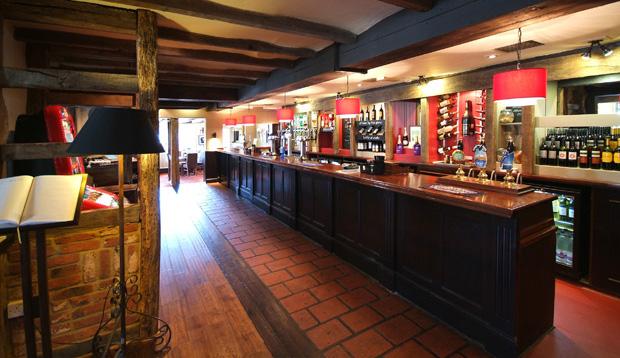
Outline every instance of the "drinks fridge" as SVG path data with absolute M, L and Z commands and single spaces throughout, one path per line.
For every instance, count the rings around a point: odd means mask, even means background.
M 558 197 L 552 203 L 553 208 L 554 218 L 557 229 L 556 236 L 556 250 L 555 254 L 556 268 L 557 273 L 568 276 L 575 279 L 579 279 L 584 275 L 587 264 L 587 247 L 584 238 L 587 237 L 587 228 L 584 228 L 582 223 L 587 222 L 580 219 L 583 214 L 587 215 L 586 209 L 583 204 L 582 193 L 578 190 L 554 187 L 542 186 L 536 185 L 538 191 L 554 194 Z

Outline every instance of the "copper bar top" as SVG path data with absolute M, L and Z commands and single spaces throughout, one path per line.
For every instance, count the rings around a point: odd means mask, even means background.
M 256 154 L 250 155 L 235 151 L 220 150 L 220 152 L 264 162 L 293 168 L 297 170 L 332 176 L 339 179 L 355 182 L 365 185 L 418 197 L 423 199 L 503 217 L 510 218 L 523 209 L 548 201 L 552 201 L 556 196 L 548 194 L 533 192 L 521 195 L 514 195 L 480 190 L 476 190 L 481 195 L 459 195 L 438 191 L 428 188 L 431 184 L 437 184 L 437 177 L 423 174 L 403 173 L 376 175 L 368 174 L 357 171 L 344 171 L 341 166 L 329 164 L 321 164 L 317 162 L 302 161 L 297 157 L 275 157 Z

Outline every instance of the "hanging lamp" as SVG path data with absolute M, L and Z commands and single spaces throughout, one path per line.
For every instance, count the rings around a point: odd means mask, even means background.
M 347 83 L 346 92 L 344 96 L 338 95 L 336 99 L 336 109 L 335 114 L 344 118 L 352 118 L 356 117 L 359 113 L 361 109 L 360 98 L 355 98 L 347 97 L 349 88 L 349 80 L 347 74 Z
M 241 124 L 244 126 L 252 126 L 256 124 L 256 115 L 250 114 L 249 113 L 250 109 L 251 109 L 249 104 L 248 107 L 248 113 L 247 115 L 243 115 L 242 118 Z
M 284 93 L 284 104 L 282 108 L 277 110 L 277 118 L 279 122 L 284 123 L 289 123 L 293 121 L 294 115 L 294 110 L 290 108 L 286 108 L 286 93 Z
M 237 122 L 236 118 L 232 118 L 231 116 L 232 112 L 232 108 L 229 108 L 229 117 L 225 119 L 224 124 L 226 127 L 236 126 Z
M 521 53 L 521 40 L 522 32 L 520 27 L 518 31 L 517 58 L 517 69 L 515 70 L 498 73 L 493 76 L 493 96 L 495 102 L 501 101 L 509 105 L 523 106 L 524 105 L 533 105 L 537 100 L 546 98 L 547 86 L 547 70 L 544 68 L 534 68 L 520 69 Z

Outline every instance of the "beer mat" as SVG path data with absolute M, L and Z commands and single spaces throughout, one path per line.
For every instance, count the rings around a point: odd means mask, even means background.
M 426 188 L 438 191 L 445 192 L 458 195 L 471 196 L 481 195 L 481 193 L 479 192 L 460 187 L 446 185 L 438 184 L 433 184 L 426 187 Z

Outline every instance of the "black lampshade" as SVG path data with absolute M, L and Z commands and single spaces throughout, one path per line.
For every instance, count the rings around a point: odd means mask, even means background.
M 68 149 L 68 153 L 81 154 L 129 154 L 160 153 L 164 150 L 155 133 L 145 111 L 126 108 L 95 108 L 90 111 L 88 119 Z

